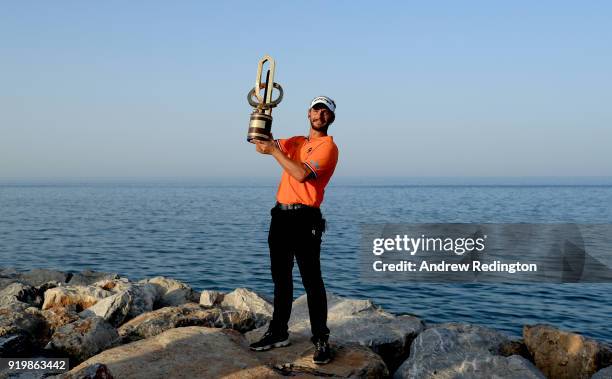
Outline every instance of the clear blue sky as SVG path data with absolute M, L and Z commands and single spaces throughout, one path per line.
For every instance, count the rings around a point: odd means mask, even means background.
M 266 52 L 277 60 L 276 80 L 285 88 L 285 101 L 273 112 L 275 138 L 308 133 L 306 113 L 309 100 L 320 93 L 333 97 L 338 105 L 336 122 L 330 130 L 341 150 L 337 176 L 612 176 L 612 2 L 516 1 L 357 2 L 353 1 L 263 2 L 142 2 L 14 1 L 0 4 L 0 178 L 126 178 L 279 176 L 280 169 L 271 157 L 259 156 L 245 140 L 250 111 L 245 95 L 254 84 L 257 62 Z

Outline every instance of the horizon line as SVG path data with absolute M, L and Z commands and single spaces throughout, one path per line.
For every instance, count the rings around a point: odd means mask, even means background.
M 422 186 L 435 185 L 448 186 L 467 185 L 507 185 L 511 186 L 532 185 L 559 186 L 607 186 L 612 185 L 612 176 L 372 176 L 368 177 L 348 176 L 333 177 L 329 186 L 344 185 L 370 185 L 383 186 L 406 185 Z M 277 176 L 263 177 L 242 177 L 238 176 L 226 177 L 215 177 L 59 177 L 17 178 L 0 178 L 0 185 L 49 185 L 108 184 L 188 184 L 231 185 L 241 184 L 246 185 L 277 184 L 279 179 Z

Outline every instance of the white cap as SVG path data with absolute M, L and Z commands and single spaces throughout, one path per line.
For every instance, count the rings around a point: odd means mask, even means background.
M 325 96 L 318 96 L 313 99 L 310 105 L 310 108 L 317 104 L 323 104 L 328 107 L 327 108 L 334 113 L 335 113 L 336 105 L 334 101 L 330 98 Z

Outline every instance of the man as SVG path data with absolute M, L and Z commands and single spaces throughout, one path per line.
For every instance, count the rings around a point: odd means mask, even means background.
M 274 307 L 273 318 L 267 331 L 261 340 L 250 345 L 251 349 L 261 351 L 289 345 L 288 325 L 293 299 L 293 285 L 292 272 L 295 256 L 307 296 L 312 336 L 311 340 L 315 346 L 313 361 L 318 364 L 328 363 L 331 359 L 331 353 L 328 341 L 329 333 L 327 326 L 327 306 L 326 293 L 320 269 L 320 246 L 325 223 L 319 208 L 323 200 L 325 187 L 333 174 L 338 158 L 338 150 L 331 136 L 327 134 L 329 126 L 334 122 L 336 105 L 331 98 L 320 96 L 312 100 L 307 114 L 311 125 L 308 137 L 299 136 L 272 141 L 256 141 L 256 149 L 259 153 L 272 155 L 284 170 L 282 175 L 277 194 L 277 204 L 271 211 L 272 217 L 268 239 L 274 288 Z

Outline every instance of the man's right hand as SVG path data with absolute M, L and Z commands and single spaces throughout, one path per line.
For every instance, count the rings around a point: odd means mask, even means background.
M 271 139 L 267 141 L 255 140 L 256 147 L 256 151 L 262 154 L 273 154 L 274 152 L 277 148 L 275 141 Z

